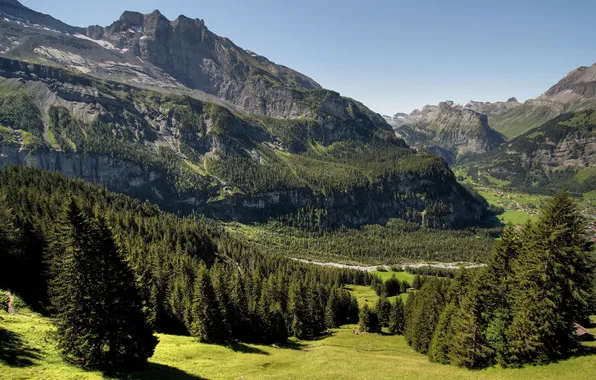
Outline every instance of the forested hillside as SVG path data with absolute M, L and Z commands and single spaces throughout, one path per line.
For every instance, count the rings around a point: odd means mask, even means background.
M 401 139 L 396 138 L 387 124 L 359 103 L 330 92 L 323 101 L 317 91 L 303 92 L 300 99 L 312 109 L 315 115 L 291 119 L 278 119 L 236 112 L 218 104 L 198 100 L 190 96 L 166 94 L 93 78 L 50 67 L 0 59 L 1 88 L 0 105 L 0 165 L 17 164 L 61 171 L 67 175 L 106 185 L 111 190 L 121 192 L 143 200 L 148 199 L 170 210 L 185 213 L 197 211 L 222 220 L 254 221 L 296 212 L 305 207 L 320 209 L 326 215 L 320 222 L 327 226 L 342 225 L 355 226 L 398 217 L 433 227 L 459 226 L 476 223 L 482 217 L 486 203 L 474 197 L 458 184 L 444 161 L 434 155 L 409 149 Z M 341 107 L 325 105 L 327 101 L 339 102 Z
M 80 260 L 90 260 L 94 255 L 90 250 L 98 241 L 113 242 L 132 270 L 149 323 L 157 331 L 193 335 L 203 341 L 234 339 L 259 342 L 284 340 L 290 335 L 313 338 L 329 326 L 358 318 L 352 298 L 340 288 L 342 284 L 368 282 L 368 276 L 364 272 L 308 266 L 276 255 L 257 251 L 231 238 L 210 222 L 185 219 L 160 211 L 157 207 L 110 192 L 101 187 L 40 170 L 9 166 L 0 172 L 0 234 L 2 250 L 1 265 L 7 269 L 1 278 L 0 288 L 8 288 L 19 294 L 31 305 L 44 312 L 51 311 L 48 284 L 53 284 L 57 274 L 49 263 L 69 252 L 81 252 Z M 334 302 L 336 318 L 329 321 L 325 316 L 329 294 L 342 301 Z M 100 231 L 109 227 L 110 233 L 101 233 L 102 238 L 94 238 L 95 224 Z M 221 323 L 200 326 L 213 318 Z
M 471 178 L 481 183 L 495 183 L 516 189 L 538 192 L 550 192 L 564 188 L 577 193 L 587 192 L 596 189 L 596 112 L 592 109 L 579 112 L 566 113 L 556 117 L 539 127 L 531 130 L 505 144 L 500 148 L 461 165 L 460 168 Z

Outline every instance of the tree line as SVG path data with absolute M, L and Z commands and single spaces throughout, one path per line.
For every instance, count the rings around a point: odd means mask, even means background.
M 419 291 L 410 295 L 405 306 L 405 322 L 404 335 L 408 343 L 417 351 L 428 355 L 431 361 L 471 368 L 482 368 L 497 364 L 504 366 L 519 366 L 530 363 L 541 364 L 564 358 L 581 349 L 575 331 L 575 323 L 585 323 L 594 308 L 594 260 L 591 244 L 585 234 L 585 222 L 566 193 L 559 193 L 544 205 L 540 219 L 535 224 L 529 223 L 518 229 L 508 225 L 490 256 L 486 267 L 470 271 L 460 270 L 452 280 L 428 277 Z
M 40 170 L 20 167 L 8 167 L 0 171 L 0 259 L 7 270 L 0 280 L 0 287 L 12 289 L 39 311 L 54 317 L 59 331 L 60 347 L 66 357 L 88 368 L 119 370 L 136 368 L 151 355 L 156 343 L 152 331 L 192 335 L 202 342 L 224 342 L 232 340 L 266 343 L 285 341 L 289 336 L 312 338 L 344 323 L 357 323 L 358 306 L 354 297 L 343 288 L 343 284 L 369 284 L 370 278 L 365 272 L 343 269 L 312 266 L 293 261 L 272 253 L 259 251 L 232 238 L 210 220 L 182 219 L 159 210 L 156 206 L 109 192 L 105 188 Z

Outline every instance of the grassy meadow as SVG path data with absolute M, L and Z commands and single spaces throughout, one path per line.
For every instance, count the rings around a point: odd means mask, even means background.
M 534 366 L 518 369 L 504 369 L 496 367 L 479 371 L 471 371 L 455 367 L 430 363 L 426 356 L 417 353 L 408 346 L 403 337 L 384 334 L 355 333 L 357 326 L 348 325 L 330 331 L 329 335 L 313 341 L 302 341 L 294 339 L 283 345 L 259 345 L 235 343 L 226 346 L 220 345 L 202 344 L 190 337 L 159 334 L 159 343 L 147 369 L 143 372 L 127 375 L 125 379 L 321 379 L 495 379 L 541 379 L 592 379 L 596 368 L 596 355 L 579 357 L 546 366 Z M 0 379 L 104 379 L 102 373 L 86 371 L 65 363 L 61 358 L 55 346 L 55 330 L 50 320 L 21 307 L 14 316 L 0 310 Z M 367 303 L 373 307 L 378 297 L 370 287 L 356 286 L 351 288 L 361 304 Z M 596 351 L 596 341 L 585 344 Z

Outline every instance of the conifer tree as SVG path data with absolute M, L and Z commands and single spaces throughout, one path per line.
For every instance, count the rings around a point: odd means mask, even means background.
M 91 219 L 82 212 L 72 199 L 57 225 L 49 250 L 52 274 L 51 287 L 52 304 L 58 332 L 59 347 L 63 355 L 70 360 L 74 360 L 84 367 L 108 372 L 136 370 L 144 366 L 153 352 L 157 342 L 142 310 L 142 302 L 137 291 L 133 274 L 127 264 L 122 258 L 111 232 L 102 218 Z
M 360 331 L 365 332 L 373 333 L 378 332 L 381 330 L 378 319 L 377 313 L 373 310 L 366 304 L 365 304 L 361 310 L 359 316 L 359 327 Z
M 484 335 L 488 343 L 495 351 L 496 362 L 502 365 L 506 364 L 509 350 L 506 335 L 506 331 L 512 320 L 511 307 L 512 280 L 513 272 L 512 264 L 518 256 L 521 249 L 521 240 L 517 235 L 514 228 L 511 224 L 505 227 L 500 239 L 496 242 L 487 264 L 484 283 L 481 291 L 485 310 L 487 323 L 485 328 Z
M 404 304 L 401 298 L 397 297 L 395 304 L 391 307 L 391 311 L 389 323 L 389 329 L 392 334 L 402 335 L 404 331 L 405 319 L 404 308 Z
M 416 351 L 426 354 L 427 352 L 441 313 L 445 306 L 445 294 L 447 291 L 447 283 L 443 280 L 436 278 L 429 277 L 424 283 L 420 291 L 417 292 L 411 303 L 409 299 L 406 309 L 406 326 L 405 331 L 406 339 Z
M 450 356 L 452 364 L 468 368 L 478 368 L 486 366 L 491 362 L 494 351 L 489 347 L 483 335 L 483 331 L 485 324 L 482 316 L 483 312 L 483 307 L 479 289 L 482 276 L 476 276 L 477 281 L 469 287 L 468 291 L 460 302 L 451 322 L 451 329 L 450 334 L 451 341 Z
M 415 290 L 420 290 L 422 287 L 422 281 L 420 275 L 416 274 L 418 275 L 415 275 L 412 283 L 412 288 L 417 289 Z
M 195 337 L 201 342 L 207 342 L 211 343 L 224 341 L 225 337 L 225 332 L 221 323 L 221 316 L 212 284 L 206 265 L 202 263 L 197 270 L 195 278 L 192 305 L 192 319 L 190 331 L 191 335 Z
M 451 360 L 450 355 L 452 345 L 453 333 L 452 323 L 454 316 L 457 311 L 456 301 L 450 301 L 441 314 L 431 341 L 428 352 L 429 361 L 444 364 L 450 364 Z
M 327 303 L 325 311 L 325 320 L 327 328 L 337 328 L 340 323 L 340 317 L 339 312 L 340 314 L 341 301 L 337 288 L 333 288 L 330 292 Z
M 391 314 L 391 304 L 385 296 L 384 293 L 379 299 L 376 305 L 375 311 L 378 317 L 379 322 L 380 326 L 388 328 Z
M 560 192 L 542 207 L 542 216 L 535 225 L 526 228 L 526 234 L 520 254 L 513 264 L 515 274 L 513 281 L 515 285 L 513 291 L 512 312 L 513 318 L 506 332 L 510 353 L 509 360 L 516 364 L 532 362 L 548 362 L 567 354 L 577 346 L 573 323 L 585 316 L 593 272 L 590 263 L 590 245 L 585 235 L 585 223 L 566 192 Z

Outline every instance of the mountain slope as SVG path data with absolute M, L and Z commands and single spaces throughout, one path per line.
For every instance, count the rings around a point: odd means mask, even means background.
M 311 90 L 321 103 L 329 97 L 330 91 L 322 90 L 320 85 L 308 77 L 284 66 L 275 64 L 264 57 L 238 47 L 231 40 L 216 35 L 208 30 L 203 20 L 188 18 L 182 15 L 173 21 L 168 20 L 158 10 L 146 15 L 135 12 L 124 12 L 119 20 L 106 27 L 92 26 L 85 28 L 70 27 L 48 16 L 32 11 L 16 2 L 3 0 L 1 11 L 7 16 L 0 23 L 0 52 L 8 57 L 35 63 L 56 66 L 102 78 L 116 80 L 134 85 L 187 94 L 203 100 L 214 101 L 213 96 L 251 113 L 279 117 L 313 116 L 312 108 L 300 101 L 305 97 L 312 97 Z M 341 107 L 340 103 L 329 103 L 329 107 Z
M 359 103 L 334 95 L 330 102 L 343 104 L 343 110 L 330 109 L 328 114 L 323 103 L 318 110 L 316 118 L 280 119 L 235 113 L 217 104 L 199 101 L 191 97 L 165 94 L 71 73 L 60 69 L 0 58 L 0 117 L 1 131 L 0 165 L 19 164 L 61 171 L 68 175 L 107 185 L 110 189 L 157 202 L 170 210 L 189 212 L 196 210 L 217 218 L 250 221 L 296 212 L 305 208 L 321 210 L 323 224 L 330 225 L 374 223 L 397 216 L 431 226 L 461 225 L 480 220 L 485 206 L 459 185 L 445 163 L 436 156 L 411 150 Z M 314 101 L 306 96 L 304 102 Z
M 505 144 L 499 149 L 476 158 L 462 166 L 470 175 L 481 182 L 499 182 L 515 188 L 537 191 L 548 191 L 565 187 L 576 192 L 593 191 L 596 187 L 596 110 L 584 110 L 560 115 L 537 128 L 531 130 Z
M 486 115 L 481 114 L 470 109 L 459 107 L 450 102 L 443 102 L 436 106 L 426 106 L 421 110 L 416 110 L 407 116 L 402 114 L 395 117 L 390 121 L 397 135 L 405 140 L 409 145 L 428 149 L 444 157 L 448 162 L 453 163 L 465 155 L 484 153 L 494 148 L 504 141 L 502 137 L 489 127 Z

